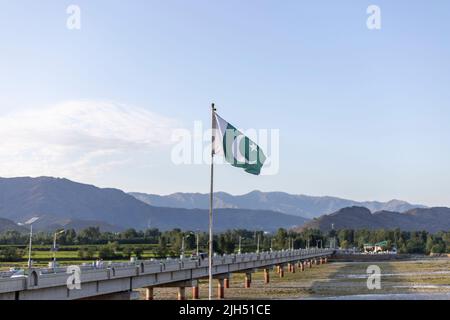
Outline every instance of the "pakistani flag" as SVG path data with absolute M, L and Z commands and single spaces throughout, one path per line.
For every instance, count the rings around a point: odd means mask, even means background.
M 250 174 L 259 175 L 266 158 L 260 147 L 237 129 L 214 112 L 213 117 L 213 154 L 220 154 L 224 156 L 227 162 L 236 167 L 242 168 Z

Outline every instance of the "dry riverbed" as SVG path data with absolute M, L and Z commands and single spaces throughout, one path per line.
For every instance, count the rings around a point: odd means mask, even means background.
M 331 299 L 350 298 L 365 299 L 369 298 L 380 299 L 386 298 L 411 299 L 441 299 L 450 298 L 450 258 L 424 258 L 419 260 L 403 261 L 361 262 L 338 262 L 306 268 L 302 273 L 296 267 L 296 273 L 289 273 L 285 267 L 284 278 L 280 278 L 273 269 L 270 274 L 270 284 L 263 284 L 263 272 L 257 272 L 252 275 L 251 288 L 244 289 L 244 274 L 233 274 L 230 283 L 230 288 L 225 290 L 225 299 Z M 381 270 L 381 289 L 369 290 L 367 286 L 367 267 L 371 265 L 378 265 Z M 154 299 L 176 299 L 176 288 L 154 288 Z M 206 298 L 208 294 L 207 280 L 200 283 L 200 298 Z M 187 298 L 191 297 L 190 288 L 186 288 Z M 214 295 L 217 290 L 217 282 L 214 281 Z

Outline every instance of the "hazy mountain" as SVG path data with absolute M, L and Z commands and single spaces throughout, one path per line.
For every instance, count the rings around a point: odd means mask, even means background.
M 52 216 L 48 215 L 43 215 L 39 214 L 39 219 L 33 225 L 36 230 L 49 230 L 51 231 L 61 229 L 73 229 L 79 231 L 85 229 L 89 227 L 97 227 L 103 232 L 116 232 L 125 231 L 126 227 L 115 225 L 110 224 L 104 221 L 96 220 L 85 220 L 73 218 L 59 217 Z
M 366 207 L 352 207 L 344 208 L 332 214 L 322 216 L 307 223 L 296 230 L 301 230 L 306 228 L 319 229 L 323 231 L 329 231 L 333 223 L 336 230 L 345 228 L 350 229 L 392 229 L 399 228 L 406 231 L 416 231 L 425 230 L 434 233 L 440 231 L 450 231 L 450 208 L 441 207 L 414 209 L 401 213 L 400 212 L 382 211 L 371 213 Z
M 382 210 L 403 212 L 415 208 L 423 208 L 426 206 L 410 204 L 404 201 L 396 200 L 392 200 L 388 202 L 380 202 L 374 201 L 360 202 L 328 196 L 318 197 L 302 195 L 296 195 L 280 192 L 266 192 L 254 191 L 247 194 L 234 196 L 223 192 L 214 193 L 214 205 L 218 208 L 230 208 L 261 209 L 282 212 L 287 214 L 311 218 L 334 212 L 342 208 L 353 206 L 362 206 L 367 208 L 373 212 Z M 165 196 L 141 193 L 129 193 L 138 199 L 150 205 L 179 208 L 196 208 L 207 209 L 209 206 L 209 195 L 197 193 L 177 193 Z
M 17 225 L 14 221 L 8 220 L 9 219 L 0 218 L 0 233 L 7 231 L 13 231 L 24 232 L 28 232 L 28 228 L 27 230 L 25 227 Z
M 34 225 L 37 230 L 41 229 L 52 230 L 62 227 L 70 227 L 74 226 L 78 229 L 93 224 L 111 230 L 120 230 L 127 228 L 145 229 L 149 226 L 165 230 L 175 228 L 198 230 L 207 230 L 208 222 L 208 210 L 196 209 L 166 208 L 149 205 L 118 189 L 100 188 L 90 185 L 74 182 L 66 179 L 47 177 L 32 178 L 28 177 L 19 178 L 0 178 L 0 217 L 5 218 L 18 222 L 23 222 L 35 216 L 41 217 Z M 215 230 L 223 230 L 233 228 L 239 228 L 267 230 L 275 230 L 280 227 L 292 227 L 296 225 L 302 225 L 307 219 L 268 210 L 222 209 L 215 211 Z

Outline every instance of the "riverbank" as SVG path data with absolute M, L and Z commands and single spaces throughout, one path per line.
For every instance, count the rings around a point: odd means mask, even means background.
M 269 284 L 264 284 L 264 273 L 259 271 L 252 275 L 251 288 L 244 289 L 244 274 L 233 274 L 230 280 L 230 288 L 225 290 L 225 299 L 337 299 L 341 298 L 360 299 L 391 297 L 402 299 L 414 299 L 415 297 L 444 298 L 450 294 L 450 257 L 434 257 L 416 256 L 406 260 L 358 262 L 335 262 L 306 268 L 304 272 L 299 272 L 298 267 L 295 273 L 285 271 L 283 279 L 279 277 L 273 269 L 270 273 L 271 280 Z M 367 268 L 370 264 L 380 266 L 381 274 L 381 289 L 371 290 L 367 289 Z M 154 288 L 154 299 L 176 299 L 176 288 Z M 203 280 L 200 283 L 200 298 L 207 298 L 208 292 L 207 281 Z M 214 282 L 214 294 L 216 294 L 217 282 Z M 191 290 L 186 290 L 189 299 Z

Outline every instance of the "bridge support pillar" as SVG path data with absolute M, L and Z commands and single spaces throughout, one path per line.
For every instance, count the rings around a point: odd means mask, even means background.
M 200 286 L 196 285 L 192 287 L 192 299 L 195 300 L 199 299 L 199 287 Z
M 325 264 L 328 263 L 328 260 L 326 256 L 324 259 L 324 262 Z
M 279 267 L 279 277 L 282 278 L 284 277 L 284 267 L 285 266 L 281 265 Z
M 153 300 L 154 296 L 153 289 L 153 287 L 147 287 L 145 291 L 146 292 L 145 299 L 146 300 Z
M 302 272 L 305 270 L 305 263 L 307 262 L 300 262 L 299 265 L 301 273 Z
M 323 263 L 323 258 L 321 257 L 319 261 L 320 261 L 320 265 L 324 264 Z
M 186 300 L 185 289 L 185 287 L 178 287 L 177 300 Z
M 264 283 L 267 284 L 270 282 L 270 277 L 269 270 L 270 269 L 266 268 L 264 270 Z
M 225 279 L 217 279 L 218 281 L 217 294 L 217 298 L 220 299 L 224 299 L 224 285 Z
M 296 272 L 295 267 L 296 269 L 295 264 L 296 263 L 294 263 L 292 264 L 291 265 L 291 273 L 295 273 Z
M 229 289 L 230 285 L 229 284 L 230 281 L 229 278 L 225 278 L 223 279 L 224 281 L 224 287 L 225 289 Z
M 251 278 L 252 274 L 250 273 L 246 273 L 245 276 L 245 282 L 244 284 L 245 288 L 250 288 L 251 284 Z

